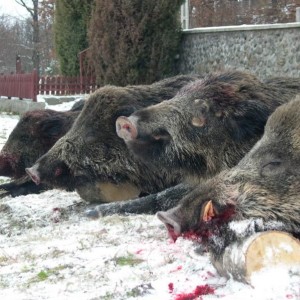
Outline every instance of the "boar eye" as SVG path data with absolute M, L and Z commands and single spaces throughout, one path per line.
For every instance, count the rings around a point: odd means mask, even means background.
M 194 108 L 196 112 L 202 114 L 200 115 L 205 115 L 207 114 L 209 110 L 209 106 L 207 102 L 204 100 L 197 99 L 193 102 L 195 103 L 195 108 Z
M 268 162 L 262 166 L 261 173 L 262 176 L 274 175 L 280 173 L 282 170 L 282 161 L 278 159 L 276 159 Z
M 87 133 L 86 131 L 86 134 L 84 138 L 84 141 L 87 143 L 93 143 L 97 138 L 96 134 L 92 131 L 90 129 Z

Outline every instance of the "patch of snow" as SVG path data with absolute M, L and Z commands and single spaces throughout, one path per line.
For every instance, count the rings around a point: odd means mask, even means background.
M 267 269 L 254 275 L 252 286 L 220 277 L 212 265 L 207 254 L 199 255 L 195 252 L 196 245 L 191 241 L 180 238 L 174 243 L 170 241 L 164 226 L 155 216 L 149 215 L 109 216 L 94 220 L 86 219 L 85 212 L 89 206 L 79 198 L 78 193 L 52 190 L 36 195 L 30 195 L 13 198 L 7 197 L 0 200 L 0 299 L 34 300 L 51 299 L 59 300 L 70 299 L 114 299 L 176 300 L 177 296 L 194 291 L 196 287 L 208 285 L 214 290 L 213 294 L 199 296 L 198 299 L 265 299 L 300 299 L 300 269 Z M 14 116 L 0 115 L 0 136 L 3 143 L 18 119 Z M 235 224 L 236 228 L 244 229 L 250 224 Z
M 44 102 L 46 103 L 45 107 L 46 109 L 50 109 L 58 111 L 66 111 L 71 109 L 74 104 L 82 99 L 85 99 L 89 96 L 85 94 L 81 94 L 83 95 L 67 96 L 59 96 L 49 95 L 37 95 L 37 102 Z M 75 98 L 75 100 L 71 101 L 67 101 L 60 104 L 53 105 L 49 105 L 46 101 L 47 97 L 55 98 L 59 99 L 63 97 L 63 98 L 68 99 L 68 98 L 73 99 Z

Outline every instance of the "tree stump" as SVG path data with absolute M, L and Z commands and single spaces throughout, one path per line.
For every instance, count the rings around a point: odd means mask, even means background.
M 289 234 L 285 232 L 275 231 L 259 232 L 240 243 L 234 243 L 226 248 L 223 255 L 217 260 L 213 261 L 213 263 L 220 275 L 227 277 L 231 277 L 236 280 L 248 283 L 251 283 L 251 278 L 252 274 L 267 267 L 272 267 L 280 265 L 291 266 L 300 265 L 300 241 Z

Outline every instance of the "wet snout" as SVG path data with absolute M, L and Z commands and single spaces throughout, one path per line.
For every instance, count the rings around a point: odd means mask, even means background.
M 136 139 L 138 134 L 136 123 L 136 121 L 134 117 L 130 117 L 120 116 L 116 121 L 116 129 L 117 135 L 125 141 L 131 141 Z
M 38 163 L 36 164 L 30 168 L 26 168 L 25 170 L 26 172 L 30 177 L 33 182 L 37 185 L 39 185 L 41 181 L 39 172 L 38 171 L 39 165 Z

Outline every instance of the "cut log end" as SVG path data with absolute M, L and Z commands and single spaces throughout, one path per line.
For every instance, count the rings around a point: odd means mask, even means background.
M 296 264 L 300 264 L 300 242 L 295 238 L 289 234 L 284 232 L 274 231 L 270 231 L 261 233 L 257 238 L 255 238 L 249 246 L 246 253 L 246 276 L 249 280 L 252 274 L 266 267 L 274 266 L 279 265 L 293 266 Z
M 216 261 L 213 262 L 220 275 L 228 277 L 232 277 L 237 280 L 249 283 L 251 283 L 251 278 L 254 273 L 266 268 L 273 267 L 281 265 L 289 267 L 300 265 L 300 241 L 287 233 L 278 231 L 268 231 L 264 232 L 258 233 L 246 239 L 241 243 L 237 244 L 237 243 L 231 245 L 227 247 L 222 257 Z

